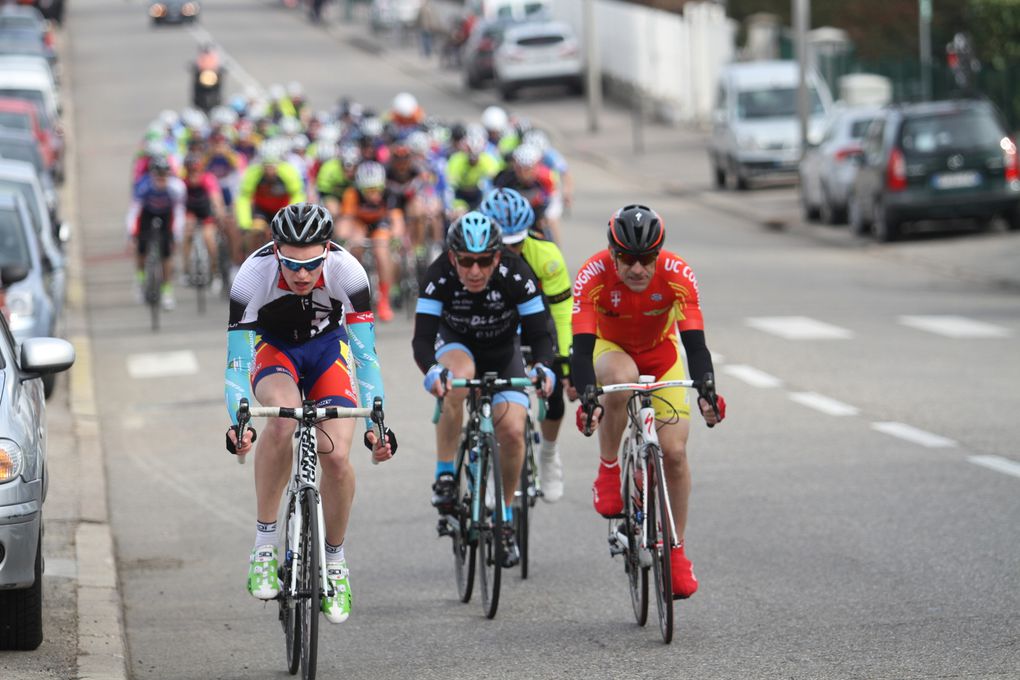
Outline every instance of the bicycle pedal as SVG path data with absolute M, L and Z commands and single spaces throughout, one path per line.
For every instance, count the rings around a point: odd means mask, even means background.
M 453 536 L 454 534 L 447 519 L 445 518 L 439 518 L 437 525 L 437 532 L 440 537 L 449 536 Z

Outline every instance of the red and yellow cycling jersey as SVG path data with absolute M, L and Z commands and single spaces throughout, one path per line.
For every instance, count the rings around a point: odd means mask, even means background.
M 679 331 L 703 330 L 703 320 L 699 302 L 697 280 L 690 266 L 676 254 L 664 250 L 659 253 L 654 274 L 647 288 L 639 293 L 631 291 L 619 277 L 612 256 L 608 249 L 595 254 L 580 269 L 574 282 L 572 320 L 574 335 L 591 334 L 614 343 L 630 355 L 644 353 L 669 340 L 676 326 Z

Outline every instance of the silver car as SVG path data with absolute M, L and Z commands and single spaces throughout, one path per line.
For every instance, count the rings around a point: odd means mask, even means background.
M 829 119 L 826 129 L 820 142 L 807 148 L 799 165 L 800 191 L 800 200 L 804 217 L 809 220 L 819 219 L 825 224 L 842 224 L 846 222 L 848 201 L 858 166 L 856 160 L 862 153 L 861 143 L 865 132 L 873 120 L 881 114 L 881 109 L 876 107 L 848 107 L 837 109 Z
M 66 370 L 74 362 L 74 349 L 70 343 L 56 338 L 34 338 L 23 341 L 17 353 L 17 344 L 2 314 L 0 314 L 0 649 L 32 650 L 42 642 L 42 577 L 44 565 L 41 553 L 42 515 L 48 480 L 46 468 L 45 402 L 40 377 Z

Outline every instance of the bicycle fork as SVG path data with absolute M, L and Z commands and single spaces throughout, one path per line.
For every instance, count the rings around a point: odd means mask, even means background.
M 667 517 L 657 519 L 661 522 L 668 522 L 669 538 L 670 546 L 661 545 L 663 532 L 657 532 L 659 542 L 653 546 L 647 545 L 648 529 L 648 514 L 647 510 L 648 496 L 648 465 L 657 465 L 657 472 L 664 472 L 661 462 L 662 453 L 657 434 L 655 413 L 650 400 L 647 396 L 643 399 L 637 422 L 642 429 L 643 442 L 639 447 L 639 462 L 644 478 L 642 489 L 642 504 L 643 516 L 642 520 L 641 555 L 642 565 L 647 560 L 650 566 L 651 558 L 650 550 L 675 546 L 676 538 L 675 523 L 671 504 L 669 500 L 667 483 L 664 475 L 655 474 L 659 485 L 658 493 L 666 500 Z M 653 446 L 657 453 L 650 459 L 649 453 Z

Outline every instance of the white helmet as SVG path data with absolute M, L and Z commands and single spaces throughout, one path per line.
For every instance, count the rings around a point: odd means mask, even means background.
M 288 150 L 288 146 L 286 142 L 277 138 L 267 139 L 262 145 L 259 154 L 264 164 L 275 164 L 281 162 Z
M 320 139 L 317 143 L 316 148 L 316 156 L 318 160 L 324 162 L 338 157 L 338 148 L 335 142 L 327 142 Z
M 540 150 L 543 154 L 550 146 L 550 142 L 548 137 L 544 131 L 536 129 L 533 129 L 524 134 L 521 144 L 534 146 Z
M 291 136 L 299 134 L 302 130 L 301 122 L 296 118 L 292 116 L 286 116 L 281 119 L 279 124 L 281 133 L 287 136 Z
M 415 131 L 408 135 L 406 139 L 406 143 L 409 149 L 415 154 L 424 156 L 429 152 L 431 145 L 428 134 L 422 131 Z
M 483 111 L 481 119 L 482 124 L 485 129 L 492 132 L 504 133 L 508 127 L 509 121 L 506 111 L 500 107 L 496 106 L 489 106 Z
M 532 167 L 536 165 L 540 162 L 542 155 L 539 149 L 535 146 L 527 144 L 522 144 L 515 149 L 512 156 L 514 162 L 523 167 Z
M 386 172 L 384 166 L 377 162 L 371 161 L 367 161 L 359 165 L 355 174 L 355 183 L 358 189 L 380 188 L 385 186 L 386 178 Z
M 207 116 L 200 110 L 188 107 L 182 111 L 181 118 L 186 127 L 194 129 L 201 129 L 205 127 L 207 123 Z
M 214 127 L 231 126 L 235 124 L 238 118 L 236 111 L 230 107 L 221 105 L 213 108 L 210 112 L 209 118 L 211 123 Z
M 270 101 L 277 101 L 285 97 L 285 90 L 283 86 L 279 84 L 274 84 L 270 86 L 268 93 Z
M 290 138 L 290 148 L 295 151 L 304 151 L 308 148 L 310 141 L 306 135 L 302 134 L 297 134 Z
M 363 135 L 367 137 L 373 138 L 381 136 L 383 132 L 383 125 L 381 120 L 376 117 L 370 117 L 362 120 L 360 125 L 360 129 Z
M 339 141 L 341 137 L 341 130 L 337 124 L 324 124 L 319 130 L 316 136 L 317 142 L 334 143 Z
M 145 155 L 152 157 L 153 156 L 165 156 L 167 151 L 166 145 L 158 140 L 151 140 L 145 144 Z
M 360 150 L 356 145 L 350 144 L 343 144 L 339 151 L 339 156 L 343 165 L 352 166 L 356 166 L 361 162 L 362 158 Z
M 414 95 L 407 92 L 401 92 L 394 97 L 392 104 L 393 112 L 400 117 L 407 118 L 413 116 L 418 109 L 418 102 Z
M 488 139 L 483 129 L 473 125 L 468 127 L 464 140 L 469 153 L 473 155 L 477 155 L 483 152 L 488 144 Z
M 177 112 L 171 109 L 167 109 L 160 112 L 159 117 L 160 123 L 168 129 L 175 127 L 180 122 L 180 118 Z
M 298 96 L 298 98 L 302 97 L 304 93 L 303 88 L 300 82 L 296 81 L 290 81 L 287 86 L 286 91 L 288 96 L 293 98 Z

